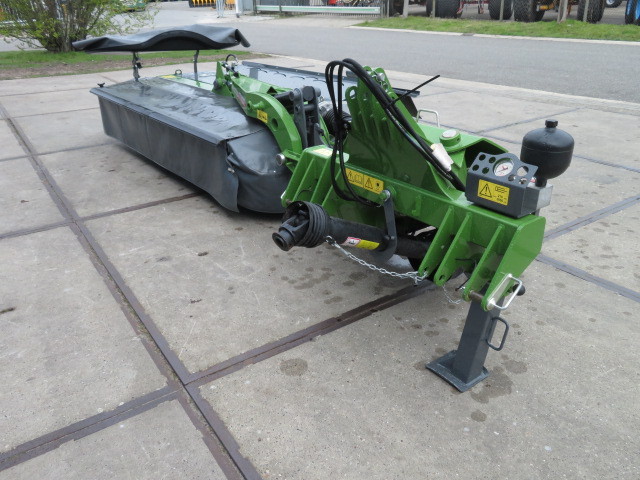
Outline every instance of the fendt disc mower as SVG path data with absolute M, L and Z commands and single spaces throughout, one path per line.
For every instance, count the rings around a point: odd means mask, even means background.
M 489 375 L 483 364 L 489 349 L 501 350 L 509 328 L 500 313 L 525 291 L 520 277 L 541 250 L 545 221 L 538 211 L 550 203 L 552 186 L 546 181 L 563 173 L 570 164 L 574 140 L 552 120 L 524 137 L 520 158 L 488 139 L 417 122 L 413 99 L 418 90 L 393 89 L 383 69 L 362 66 L 352 59 L 330 62 L 323 74 L 249 62 L 239 63 L 233 55 L 217 63 L 216 72 L 197 72 L 198 51 L 250 45 L 237 29 L 196 25 L 173 30 L 159 30 L 131 36 L 94 38 L 74 43 L 75 48 L 91 52 L 133 51 L 133 80 L 92 89 L 99 99 L 105 133 L 206 191 L 227 209 L 237 211 L 241 208 L 267 213 L 284 212 L 283 223 L 272 238 L 278 248 L 287 251 L 295 247 L 311 248 L 328 243 L 375 272 L 442 286 L 456 275 L 467 277 L 457 291 L 471 305 L 458 348 L 426 366 L 463 392 Z M 177 72 L 154 78 L 139 78 L 139 51 L 195 50 L 193 73 Z M 408 258 L 415 271 L 403 273 L 391 272 L 360 257 L 365 250 L 379 266 L 396 254 Z M 497 325 L 503 323 L 501 340 L 495 343 L 492 338 Z

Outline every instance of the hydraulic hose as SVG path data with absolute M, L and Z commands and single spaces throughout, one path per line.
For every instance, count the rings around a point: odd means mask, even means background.
M 353 60 L 348 58 L 341 61 L 334 61 L 329 63 L 325 70 L 325 77 L 334 109 L 337 113 L 337 119 L 342 117 L 342 86 L 341 79 L 345 67 L 354 73 L 363 83 L 372 94 L 400 132 L 421 156 L 431 164 L 441 176 L 448 180 L 454 187 L 461 191 L 465 190 L 464 185 L 456 175 L 451 172 L 447 172 L 441 165 L 432 152 L 430 147 L 421 136 L 417 134 L 409 122 L 388 94 L 371 76 L 360 64 Z M 341 169 L 347 187 L 354 199 L 359 201 L 360 197 L 354 192 L 346 178 L 346 173 L 342 153 L 346 132 L 343 125 L 336 125 L 340 129 L 336 133 L 334 145 L 334 153 L 332 157 L 332 167 L 338 154 Z M 334 90 L 335 70 L 337 66 L 337 80 L 338 86 L 337 98 Z M 341 198 L 346 198 L 339 188 L 336 191 Z M 332 168 L 332 179 L 336 188 L 334 172 Z

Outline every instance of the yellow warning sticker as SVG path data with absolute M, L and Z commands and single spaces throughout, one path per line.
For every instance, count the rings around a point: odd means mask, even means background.
M 384 182 L 378 179 L 361 173 L 350 169 L 346 169 L 348 181 L 352 184 L 377 194 L 381 193 L 384 188 Z
M 261 121 L 265 123 L 269 122 L 268 121 L 268 114 L 265 112 L 261 110 L 257 110 L 257 118 Z
M 360 248 L 369 250 L 373 250 L 379 247 L 380 244 L 376 242 L 365 240 L 359 238 L 353 237 L 348 237 L 342 244 L 343 246 L 347 246 Z
M 314 153 L 328 158 L 329 156 L 330 158 L 333 152 L 332 151 L 332 150 L 326 147 L 319 147 L 314 150 Z
M 497 203 L 504 205 L 508 205 L 509 199 L 510 188 L 506 187 L 490 182 L 483 180 L 479 180 L 478 191 L 478 197 Z

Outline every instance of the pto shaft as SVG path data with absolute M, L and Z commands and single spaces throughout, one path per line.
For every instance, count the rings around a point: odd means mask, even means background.
M 372 250 L 381 251 L 385 249 L 390 241 L 389 236 L 382 229 L 372 226 L 349 221 L 330 216 L 320 205 L 299 201 L 291 204 L 285 212 L 282 223 L 277 232 L 272 235 L 273 240 L 280 249 L 287 251 L 296 246 L 311 248 L 318 246 L 324 242 L 327 237 L 331 237 L 336 243 L 345 246 L 352 246 Z M 399 238 L 397 244 L 397 254 L 413 258 L 423 258 L 429 246 L 429 242 L 405 238 Z

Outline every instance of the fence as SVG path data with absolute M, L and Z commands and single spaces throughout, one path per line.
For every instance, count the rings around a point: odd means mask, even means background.
M 317 13 L 338 15 L 385 16 L 387 9 L 387 0 L 255 0 L 255 11 L 261 13 Z
M 386 16 L 388 9 L 388 0 L 254 0 L 254 12 L 259 13 L 315 13 L 339 15 Z M 189 0 L 189 7 L 204 7 L 217 8 L 221 16 L 226 12 L 241 13 L 242 7 L 238 11 L 236 2 L 242 2 L 242 0 Z

